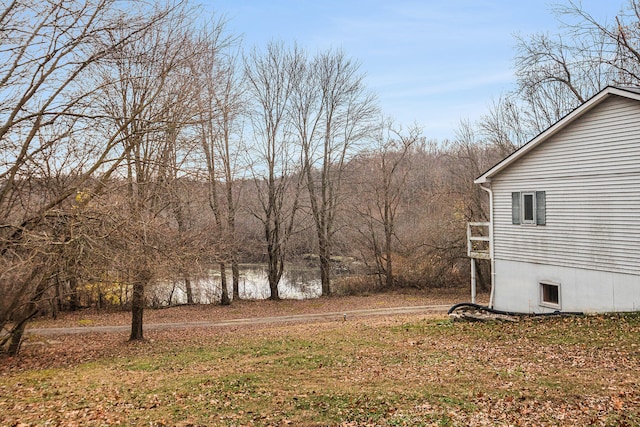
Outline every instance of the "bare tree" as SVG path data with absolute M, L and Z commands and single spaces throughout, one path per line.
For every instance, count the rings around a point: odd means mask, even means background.
M 571 33 L 565 36 L 561 34 L 554 37 L 544 34 L 535 34 L 525 38 L 521 37 L 517 38 L 516 74 L 518 85 L 516 96 L 522 100 L 521 125 L 527 130 L 526 135 L 531 137 L 549 127 L 612 81 L 611 67 L 605 63 L 606 41 L 602 34 L 592 32 L 576 38 Z M 567 38 L 572 43 L 566 43 Z
M 477 124 L 479 134 L 492 145 L 498 148 L 504 157 L 525 143 L 530 139 L 531 129 L 528 127 L 523 118 L 523 108 L 522 104 L 512 92 L 501 96 L 491 105 L 488 113 L 481 117 Z
M 456 138 L 449 145 L 445 165 L 447 175 L 442 190 L 446 192 L 446 197 L 463 201 L 463 207 L 459 212 L 465 222 L 472 221 L 488 221 L 489 217 L 486 194 L 472 181 L 505 156 L 503 149 L 500 145 L 495 144 L 493 140 L 482 140 L 469 121 L 462 120 L 456 130 Z
M 47 296 L 56 279 L 58 246 L 67 243 L 71 238 L 60 225 L 69 219 L 64 210 L 66 202 L 86 186 L 94 187 L 86 193 L 98 192 L 102 182 L 108 178 L 123 159 L 116 149 L 120 145 L 119 130 L 101 136 L 93 123 L 101 118 L 91 110 L 96 100 L 96 81 L 91 78 L 97 65 L 114 52 L 138 40 L 142 33 L 155 24 L 167 13 L 166 9 L 148 10 L 143 14 L 131 7 L 125 15 L 118 2 L 110 0 L 76 0 L 72 1 L 16 2 L 4 3 L 0 12 L 0 31 L 2 40 L 0 72 L 0 154 L 0 237 L 2 302 L 0 306 L 0 325 L 3 329 L 12 322 L 7 335 L 0 338 L 0 346 L 8 353 L 15 354 L 18 350 L 26 322 L 36 314 L 41 300 Z
M 382 287 L 390 289 L 395 286 L 394 264 L 393 260 L 397 250 L 398 237 L 396 231 L 398 210 L 401 204 L 407 185 L 407 179 L 411 171 L 411 160 L 412 148 L 424 139 L 419 128 L 413 126 L 404 136 L 400 130 L 396 130 L 392 122 L 387 119 L 382 122 L 375 137 L 375 148 L 369 153 L 361 164 L 367 171 L 357 174 L 361 179 L 357 188 L 363 203 L 355 206 L 365 226 L 359 229 L 360 234 L 368 244 L 376 266 L 376 275 L 380 279 Z
M 457 130 L 455 140 L 449 144 L 444 162 L 446 173 L 440 189 L 441 194 L 451 205 L 453 209 L 452 221 L 457 225 L 450 232 L 452 245 L 442 254 L 447 254 L 452 264 L 456 259 L 466 259 L 466 222 L 489 221 L 490 217 L 488 202 L 485 192 L 477 185 L 473 183 L 474 179 L 495 164 L 511 151 L 505 151 L 505 147 L 497 144 L 492 139 L 481 139 L 469 121 L 461 121 Z M 481 288 L 488 289 L 490 269 L 489 263 L 478 260 L 478 277 Z
M 216 22 L 199 43 L 206 44 L 205 53 L 192 66 L 192 70 L 199 82 L 200 91 L 198 96 L 200 140 L 200 147 L 204 155 L 209 193 L 209 205 L 213 211 L 219 235 L 219 245 L 226 253 L 219 264 L 222 290 L 222 305 L 228 305 L 232 300 L 228 297 L 226 268 L 227 260 L 231 263 L 233 287 L 233 299 L 239 298 L 239 272 L 235 223 L 238 199 L 233 183 L 237 179 L 239 155 L 242 143 L 242 126 L 244 118 L 244 87 L 237 68 L 237 54 L 234 50 L 234 41 L 223 35 L 224 26 L 223 22 Z M 219 196 L 221 183 L 223 196 Z
M 640 2 L 636 0 L 628 0 L 627 4 L 612 21 L 598 21 L 580 3 L 570 0 L 564 5 L 556 6 L 555 12 L 559 19 L 572 19 L 573 22 L 566 24 L 571 40 L 571 48 L 583 52 L 583 56 L 591 63 L 592 69 L 602 70 L 602 72 L 591 72 L 592 76 L 599 77 L 605 84 L 609 83 L 628 86 L 638 86 L 640 82 L 640 49 L 637 42 L 640 37 Z
M 175 162 L 177 135 L 182 122 L 190 113 L 176 107 L 186 102 L 189 86 L 176 86 L 182 79 L 175 74 L 184 74 L 189 60 L 195 54 L 188 25 L 188 10 L 181 6 L 173 9 L 159 25 L 152 28 L 138 40 L 113 53 L 102 69 L 101 78 L 105 81 L 102 106 L 106 114 L 110 117 L 115 128 L 119 129 L 123 154 L 126 159 L 126 172 L 128 203 L 128 221 L 122 224 L 128 231 L 127 244 L 123 246 L 128 254 L 122 269 L 130 272 L 127 279 L 132 285 L 132 326 L 130 340 L 143 340 L 143 311 L 145 304 L 145 290 L 157 277 L 157 266 L 168 257 L 159 250 L 162 233 L 160 229 L 166 226 L 166 213 L 170 206 L 159 197 L 171 173 L 171 161 Z
M 302 166 L 312 215 L 317 236 L 322 288 L 322 295 L 331 294 L 331 257 L 337 216 L 344 201 L 344 195 L 342 191 L 344 173 L 350 159 L 356 153 L 358 146 L 371 132 L 371 125 L 377 111 L 374 97 L 367 91 L 357 63 L 347 57 L 344 52 L 331 50 L 317 54 L 315 58 L 305 63 L 301 72 L 303 77 L 298 80 L 293 92 L 291 108 L 291 116 L 302 151 Z
M 637 45 L 640 34 L 638 23 L 640 19 L 640 2 L 631 0 L 612 22 L 599 22 L 579 2 L 569 1 L 553 9 L 556 16 L 563 26 L 557 35 L 536 34 L 517 37 L 515 62 L 517 82 L 516 90 L 504 94 L 492 107 L 490 112 L 481 119 L 479 127 L 484 138 L 502 147 L 503 153 L 507 154 L 550 126 L 608 85 L 640 86 L 640 51 Z
M 279 300 L 278 285 L 283 273 L 286 259 L 289 239 L 294 230 L 295 218 L 299 205 L 300 181 L 301 177 L 294 165 L 299 165 L 299 157 L 292 139 L 291 124 L 288 115 L 293 89 L 302 75 L 301 69 L 305 60 L 299 48 L 286 49 L 284 45 L 271 42 L 263 53 L 255 50 L 245 60 L 245 73 L 251 105 L 250 114 L 255 144 L 256 163 L 252 165 L 253 180 L 257 193 L 259 207 L 253 211 L 263 226 L 268 266 L 268 279 L 271 292 L 271 299 Z

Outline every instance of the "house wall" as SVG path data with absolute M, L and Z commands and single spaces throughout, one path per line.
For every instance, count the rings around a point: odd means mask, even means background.
M 538 313 L 555 312 L 556 308 L 540 306 L 540 282 L 560 284 L 560 310 L 566 312 L 599 312 L 632 311 L 640 310 L 639 285 L 640 276 L 635 275 L 600 271 L 589 269 L 538 264 L 516 261 L 496 260 L 495 266 L 497 283 L 494 298 L 494 309 L 523 313 Z
M 491 183 L 494 194 L 494 251 L 496 263 L 496 308 L 519 312 L 525 308 L 517 295 L 526 295 L 527 301 L 538 298 L 540 273 L 557 276 L 562 288 L 562 310 L 593 311 L 622 310 L 640 306 L 640 102 L 616 96 L 610 96 L 496 176 Z M 511 225 L 511 194 L 515 191 L 546 191 L 546 226 Z M 615 297 L 606 297 L 618 290 L 627 301 L 621 305 Z M 528 303 L 525 311 L 548 311 L 536 305 L 537 309 L 530 309 Z

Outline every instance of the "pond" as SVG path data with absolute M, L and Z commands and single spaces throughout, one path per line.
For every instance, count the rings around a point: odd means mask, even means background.
M 285 270 L 278 286 L 280 298 L 285 299 L 309 299 L 321 296 L 321 285 L 319 268 L 311 267 L 306 264 L 290 264 Z M 257 300 L 270 298 L 270 290 L 267 275 L 267 266 L 263 264 L 240 264 L 239 293 L 240 299 Z M 147 291 L 149 302 L 154 306 L 161 306 L 183 304 L 187 302 L 185 285 L 183 281 L 159 283 Z M 220 303 L 221 297 L 220 270 L 211 270 L 208 277 L 196 278 L 191 280 L 194 302 L 201 304 Z M 226 273 L 229 294 L 232 298 L 232 287 L 231 270 L 227 269 Z

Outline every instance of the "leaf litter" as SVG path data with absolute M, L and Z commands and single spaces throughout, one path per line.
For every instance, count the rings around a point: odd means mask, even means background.
M 152 331 L 142 343 L 127 343 L 127 334 L 111 333 L 57 336 L 54 343 L 26 346 L 19 357 L 0 360 L 0 425 L 21 426 L 131 425 L 150 426 L 308 426 L 553 425 L 631 426 L 640 424 L 640 348 L 640 315 L 528 319 L 514 324 L 477 324 L 451 323 L 444 315 L 408 314 L 395 316 L 285 324 L 242 325 L 233 327 Z

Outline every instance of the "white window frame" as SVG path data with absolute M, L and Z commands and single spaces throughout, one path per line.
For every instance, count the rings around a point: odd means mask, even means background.
M 549 281 L 539 281 L 539 306 L 560 310 L 562 305 L 561 294 L 561 287 L 560 283 L 553 282 Z M 552 302 L 544 300 L 544 286 L 552 286 L 557 287 L 558 295 L 558 299 L 557 303 Z
M 536 216 L 537 212 L 536 199 L 536 191 L 528 191 L 524 192 L 521 192 L 520 208 L 521 218 L 521 225 L 537 225 L 537 220 Z M 532 199 L 532 219 L 528 220 L 525 219 L 525 196 L 530 196 Z

